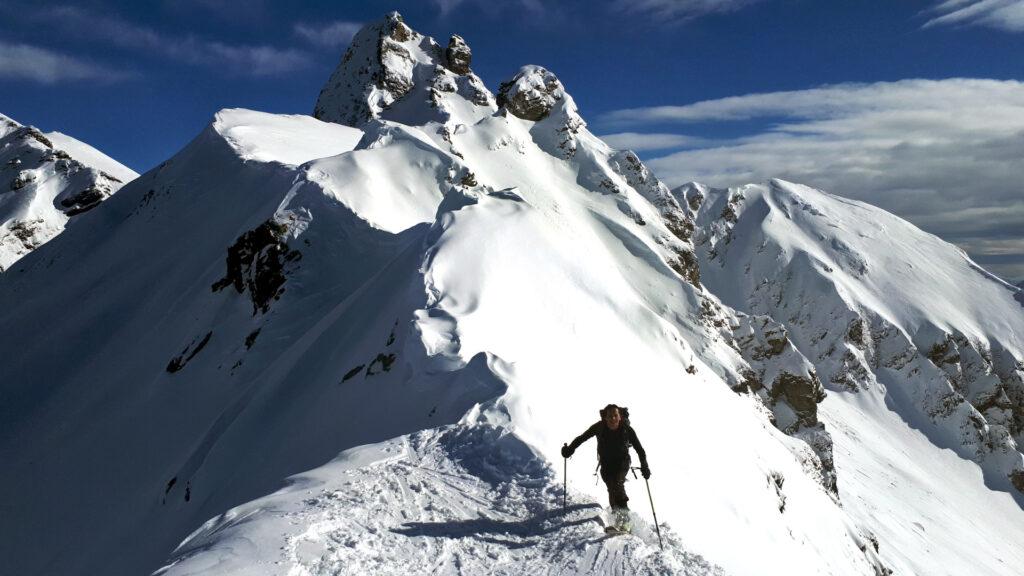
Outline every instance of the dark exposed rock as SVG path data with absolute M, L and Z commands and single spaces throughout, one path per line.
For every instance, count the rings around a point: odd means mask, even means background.
M 464 75 L 471 72 L 470 66 L 472 55 L 470 49 L 461 36 L 452 34 L 449 43 L 445 52 L 445 59 L 448 69 L 457 74 Z
M 512 80 L 504 82 L 500 85 L 497 97 L 497 104 L 516 117 L 532 121 L 538 121 L 548 117 L 556 102 L 562 99 L 564 95 L 561 83 L 554 74 L 541 67 L 525 67 Z
M 672 259 L 668 262 L 669 266 L 677 273 L 684 278 L 691 284 L 700 288 L 700 272 L 698 260 L 691 250 L 683 249 L 679 249 L 675 251 L 676 257 Z
M 846 337 L 847 341 L 862 349 L 866 348 L 867 342 L 865 338 L 864 325 L 863 321 L 859 318 L 856 318 L 849 326 Z
M 21 139 L 32 139 L 42 144 L 48 148 L 53 148 L 52 142 L 48 139 L 36 128 L 29 126 L 24 126 L 15 132 L 15 137 Z
M 696 211 L 699 209 L 705 198 L 703 194 L 694 186 L 687 195 L 687 202 L 691 210 Z
M 1024 470 L 1016 470 L 1011 473 L 1009 477 L 1012 484 L 1018 491 L 1024 493 Z
M 396 355 L 379 353 L 366 369 L 367 376 L 370 376 L 389 371 L 396 359 Z
M 23 244 L 27 249 L 34 249 L 38 245 L 32 240 L 38 228 L 43 222 L 41 219 L 32 221 L 23 220 L 15 221 L 9 228 L 9 232 Z
M 824 399 L 825 394 L 821 385 L 813 375 L 809 378 L 789 373 L 783 371 L 773 384 L 771 394 L 773 402 L 783 398 L 798 416 L 798 424 L 812 426 L 817 423 L 817 404 Z
M 388 28 L 388 37 L 398 42 L 404 42 L 411 39 L 413 32 L 404 22 L 403 17 L 397 12 L 391 12 L 386 16 L 386 20 Z
M 170 373 L 174 373 L 179 371 L 207 345 L 212 335 L 212 330 L 204 336 L 200 342 L 196 345 L 195 340 L 191 343 L 178 355 L 171 360 L 166 367 L 166 371 Z
M 253 331 L 246 337 L 245 341 L 245 345 L 246 349 L 251 349 L 261 331 L 261 328 L 257 328 L 257 329 Z
M 379 86 L 391 92 L 396 100 L 404 96 L 410 92 L 414 85 L 413 79 L 409 77 L 390 66 L 383 66 L 378 81 Z M 401 45 L 391 41 L 386 37 L 382 37 L 379 46 L 379 58 L 383 61 L 389 56 L 412 62 L 413 58 L 406 48 Z
M 780 513 L 784 513 L 787 499 L 782 489 L 784 484 L 785 479 L 781 472 L 773 471 L 767 475 L 767 479 L 769 486 L 773 488 L 778 498 L 778 509 Z
M 102 201 L 108 197 L 107 192 L 95 186 L 90 187 L 70 197 L 61 200 L 60 204 L 68 216 L 74 216 L 85 212 L 99 205 Z
M 12 191 L 16 191 L 35 181 L 36 177 L 35 173 L 29 170 L 25 170 L 20 172 L 10 184 L 10 188 Z
M 952 338 L 948 337 L 942 342 L 938 342 L 932 345 L 927 355 L 930 360 L 937 366 L 945 364 L 955 364 L 960 361 L 960 357 Z
M 347 371 L 342 379 L 342 382 L 349 380 L 357 375 L 364 369 L 365 365 L 361 364 Z
M 267 311 L 272 300 L 278 299 L 283 292 L 286 279 L 287 265 L 301 258 L 301 253 L 288 247 L 284 240 L 288 230 L 286 226 L 273 220 L 268 220 L 255 229 L 245 232 L 228 250 L 225 276 L 210 286 L 215 293 L 232 284 L 239 295 L 248 291 L 253 304 L 253 314 Z
M 478 185 L 478 182 L 473 172 L 469 171 L 460 179 L 460 184 L 465 187 L 474 187 Z

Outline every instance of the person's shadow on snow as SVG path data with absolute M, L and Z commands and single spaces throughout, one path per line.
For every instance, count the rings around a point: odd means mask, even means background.
M 560 508 L 545 511 L 524 520 L 514 521 L 506 521 L 484 518 L 435 522 L 408 522 L 399 528 L 392 528 L 391 532 L 411 537 L 420 536 L 439 538 L 455 538 L 472 537 L 480 541 L 500 544 L 509 548 L 521 548 L 536 545 L 535 539 L 542 537 L 565 528 L 591 523 L 602 524 L 596 515 L 585 515 L 581 517 L 570 519 L 571 513 L 589 509 L 602 509 L 598 503 L 569 505 L 564 511 Z

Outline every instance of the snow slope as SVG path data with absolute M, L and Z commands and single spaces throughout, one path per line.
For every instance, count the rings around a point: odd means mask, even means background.
M 445 51 L 392 14 L 359 32 L 316 104 L 316 119 L 227 109 L 176 156 L 139 178 L 0 279 L 0 349 L 14 351 L 0 366 L 0 533 L 0 555 L 17 574 L 381 573 L 728 574 L 877 574 L 972 564 L 1010 575 L 1019 562 L 1020 508 L 982 482 L 974 462 L 942 452 L 931 439 L 859 393 L 847 402 L 831 383 L 786 317 L 715 296 L 721 277 L 704 261 L 707 229 L 694 194 L 669 191 L 632 152 L 613 150 L 591 134 L 560 79 L 540 66 L 524 66 L 492 96 L 469 71 L 469 48 L 456 36 Z M 651 460 L 651 486 L 667 550 L 659 551 L 642 483 L 629 482 L 638 535 L 606 539 L 597 524 L 605 489 L 593 481 L 595 453 L 585 448 L 568 462 L 569 511 L 561 515 L 561 445 L 584 430 L 608 401 L 627 405 Z M 893 476 L 894 496 L 873 495 L 898 455 L 921 465 L 921 473 L 956 472 L 949 486 Z M 937 513 L 934 498 L 950 503 L 945 517 L 918 520 L 948 548 L 927 550 L 890 521 Z M 964 538 L 954 528 L 983 510 L 993 518 Z M 861 429 L 873 436 L 898 432 L 899 445 L 877 446 L 856 436 Z M 891 517 L 872 514 L 885 504 Z
M 0 198 L 0 272 L 10 268 L 19 258 L 62 232 L 70 219 L 93 208 L 116 191 L 138 175 L 92 147 L 59 132 L 43 133 L 31 126 L 23 126 L 9 118 L 0 115 Z

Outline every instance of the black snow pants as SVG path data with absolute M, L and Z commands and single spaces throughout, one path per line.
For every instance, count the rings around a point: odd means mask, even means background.
M 628 497 L 625 490 L 624 483 L 630 467 L 630 463 L 628 459 L 626 462 L 602 464 L 600 470 L 602 479 L 606 485 L 608 491 L 610 507 L 614 508 L 628 508 Z

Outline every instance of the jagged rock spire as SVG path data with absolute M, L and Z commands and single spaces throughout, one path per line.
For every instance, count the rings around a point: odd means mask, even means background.
M 504 108 L 513 115 L 526 120 L 539 121 L 549 116 L 558 103 L 571 105 L 572 111 L 575 112 L 575 106 L 556 75 L 541 66 L 529 65 L 523 67 L 512 79 L 501 84 L 497 98 L 498 106 Z
M 355 35 L 339 65 L 321 91 L 313 115 L 322 120 L 358 127 L 373 119 L 382 118 L 395 120 L 410 125 L 420 125 L 432 121 L 446 123 L 456 117 L 463 123 L 474 120 L 476 116 L 493 112 L 493 98 L 481 81 L 470 69 L 471 50 L 460 36 L 453 35 L 445 50 L 434 39 L 420 34 L 411 29 L 397 12 L 391 12 L 379 21 L 367 25 Z
M 460 75 L 465 75 L 471 72 L 470 68 L 472 53 L 469 47 L 461 36 L 453 34 L 450 39 L 445 55 L 448 69 Z

